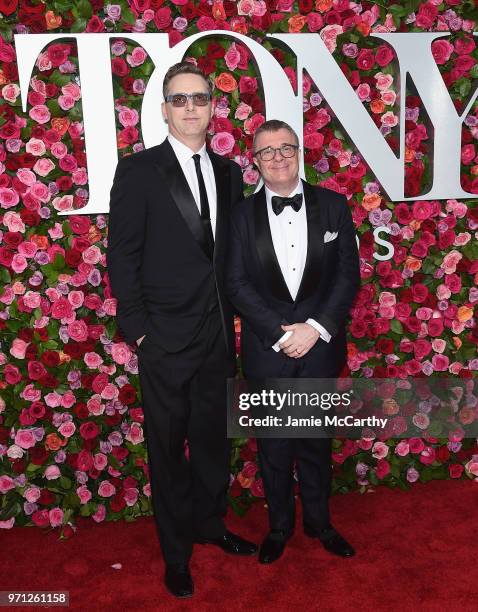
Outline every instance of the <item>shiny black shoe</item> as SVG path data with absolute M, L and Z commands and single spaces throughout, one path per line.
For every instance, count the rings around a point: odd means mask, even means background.
M 319 539 L 326 550 L 331 553 L 343 557 L 353 557 L 355 554 L 355 549 L 331 526 L 327 527 L 321 530 L 306 526 L 304 526 L 304 532 L 307 537 Z
M 243 556 L 251 556 L 256 554 L 258 549 L 256 545 L 231 532 L 226 530 L 225 534 L 218 538 L 211 538 L 213 539 L 203 538 L 197 539 L 196 542 L 200 544 L 211 544 L 220 547 L 225 552 L 231 554 Z
M 194 592 L 194 587 L 191 575 L 187 564 L 172 564 L 166 565 L 165 580 L 165 585 L 168 591 L 177 598 L 187 598 L 192 596 Z
M 260 548 L 259 555 L 259 563 L 266 564 L 272 563 L 281 557 L 285 548 L 288 537 L 284 531 L 271 530 L 264 540 Z

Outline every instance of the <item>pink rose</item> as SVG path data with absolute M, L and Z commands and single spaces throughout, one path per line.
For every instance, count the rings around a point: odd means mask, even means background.
M 77 494 L 80 499 L 80 503 L 82 504 L 86 504 L 92 498 L 92 494 L 85 485 L 82 485 L 75 490 Z
M 60 477 L 61 473 L 59 467 L 56 465 L 51 465 L 46 468 L 44 475 L 47 480 L 54 480 Z
M 374 75 L 375 80 L 377 81 L 376 86 L 378 90 L 382 91 L 389 90 L 393 82 L 393 76 L 389 74 L 385 74 L 380 72 Z
M 385 444 L 382 442 L 375 442 L 372 449 L 372 456 L 378 459 L 382 459 L 387 456 L 389 451 L 389 447 Z
M 313 33 L 319 31 L 323 26 L 324 21 L 322 17 L 319 13 L 311 12 L 306 15 L 307 23 L 309 32 Z
M 324 27 L 320 32 L 320 36 L 325 44 L 328 50 L 332 53 L 336 50 L 336 39 L 338 35 L 343 33 L 343 26 L 336 24 L 332 24 Z
M 134 506 L 137 501 L 139 493 L 137 488 L 131 487 L 130 488 L 126 488 L 124 491 L 124 498 L 127 506 L 132 507 L 130 506 Z
M 382 100 L 386 105 L 390 106 L 394 104 L 395 104 L 396 98 L 396 93 L 393 91 L 389 90 L 387 91 L 383 91 L 380 96 Z
M 47 106 L 43 105 L 34 106 L 30 109 L 29 114 L 30 118 L 40 124 L 45 124 L 50 120 L 51 116 L 50 112 Z
M 252 111 L 252 108 L 248 105 L 243 102 L 241 102 L 236 109 L 235 116 L 235 118 L 241 121 L 243 121 L 248 118 L 248 117 Z
M 5 494 L 10 490 L 15 488 L 15 484 L 13 480 L 10 476 L 6 475 L 2 475 L 1 477 L 0 475 L 0 492 L 1 494 Z
M 432 357 L 432 364 L 435 371 L 447 371 L 449 364 L 449 358 L 445 355 L 439 354 L 437 354 Z
M 261 125 L 265 122 L 265 118 L 261 113 L 256 113 L 251 117 L 245 120 L 244 125 L 244 130 L 246 134 L 253 135 L 257 129 Z
M 362 83 L 357 87 L 356 92 L 359 98 L 362 102 L 367 100 L 370 96 L 370 87 L 371 86 L 366 83 Z
M 84 361 L 88 368 L 93 369 L 97 369 L 103 363 L 103 359 L 97 353 L 93 352 L 87 352 L 84 356 Z
M 12 518 L 2 521 L 0 521 L 0 529 L 11 529 L 14 525 L 15 521 L 15 517 L 10 517 Z
M 39 175 L 43 177 L 47 176 L 55 167 L 55 165 L 50 159 L 46 158 L 42 158 L 37 161 L 33 167 L 33 170 Z
M 65 95 L 60 95 L 58 98 L 58 103 L 61 109 L 65 111 L 69 110 L 74 107 L 76 101 L 75 100 L 71 95 L 67 94 Z
M 408 455 L 410 451 L 409 445 L 407 441 L 405 440 L 401 440 L 397 445 L 395 448 L 395 454 L 396 454 L 402 457 Z
M 26 152 L 38 157 L 42 156 L 46 153 L 46 149 L 45 145 L 43 141 L 35 138 L 31 138 L 26 144 Z
M 469 461 L 465 464 L 465 468 L 468 473 L 475 476 L 478 476 L 478 461 L 475 456 Z
M 310 149 L 318 149 L 322 148 L 324 141 L 324 136 L 319 132 L 308 134 L 304 136 L 304 147 Z
M 65 144 L 61 142 L 56 142 L 52 144 L 51 148 L 51 152 L 57 159 L 61 159 L 62 158 L 67 154 L 68 150 Z
M 257 79 L 253 77 L 245 76 L 241 76 L 239 80 L 239 89 L 240 93 L 255 93 L 257 90 Z
M 44 184 L 38 181 L 33 184 L 30 188 L 30 193 L 37 199 L 46 204 L 50 199 L 50 193 L 48 187 Z
M 431 49 L 432 47 L 432 54 L 435 60 L 438 65 L 442 65 L 446 63 L 449 59 L 455 47 L 447 40 L 443 39 L 439 39 L 432 42 Z
M 132 67 L 136 67 L 142 65 L 147 58 L 147 54 L 142 47 L 135 47 L 131 54 L 127 54 L 127 61 Z
M 118 388 L 113 383 L 110 383 L 106 384 L 101 392 L 101 398 L 106 400 L 109 401 L 117 398 L 119 393 Z
M 63 437 L 68 438 L 72 436 L 75 432 L 76 431 L 76 427 L 74 423 L 70 421 L 62 423 L 58 429 L 59 432 Z
M 63 521 L 64 514 L 62 509 L 58 507 L 54 508 L 49 511 L 49 515 L 50 525 L 53 527 L 58 527 L 62 525 Z
M 125 438 L 134 445 L 142 443 L 144 440 L 143 430 L 141 426 L 137 423 L 132 423 L 132 424 L 128 433 Z
M 20 181 L 24 184 L 30 187 L 31 186 L 36 182 L 36 177 L 34 173 L 30 170 L 25 168 L 20 168 L 17 172 L 17 176 Z
M 5 85 L 2 89 L 2 95 L 5 100 L 11 103 L 14 103 L 19 95 L 20 95 L 20 89 L 17 85 L 12 83 L 12 84 Z
M 102 497 L 110 497 L 114 495 L 116 491 L 116 488 L 107 480 L 103 480 L 100 484 L 98 490 L 98 494 Z
M 260 177 L 258 171 L 252 166 L 248 166 L 244 172 L 243 175 L 244 182 L 248 185 L 255 185 L 258 181 Z
M 14 357 L 18 359 L 24 359 L 25 357 L 26 350 L 29 344 L 22 340 L 18 338 L 13 340 L 12 345 L 9 352 Z
M 130 360 L 132 355 L 131 351 L 126 344 L 122 342 L 123 343 L 117 343 L 113 344 L 111 354 L 113 360 L 117 363 L 121 365 L 127 364 Z
M 2 208 L 9 208 L 15 206 L 19 203 L 19 196 L 15 190 L 8 188 L 0 187 L 0 204 Z
M 238 15 L 250 16 L 253 14 L 254 8 L 254 0 L 239 0 L 237 7 Z
M 93 520 L 98 523 L 104 521 L 104 520 L 106 516 L 106 509 L 104 505 L 103 504 L 99 504 L 96 511 L 92 516 Z
M 39 499 L 41 492 L 39 487 L 33 486 L 29 488 L 23 493 L 23 495 L 27 501 L 31 503 L 35 503 Z
M 232 71 L 236 69 L 239 63 L 241 56 L 237 48 L 235 43 L 232 43 L 225 55 L 224 59 L 228 68 L 228 69 Z M 239 4 L 238 7 L 239 9 Z
M 27 429 L 21 429 L 16 432 L 15 439 L 15 444 L 26 450 L 35 446 L 36 441 L 32 431 Z
M 121 124 L 125 127 L 133 126 L 137 124 L 139 119 L 139 113 L 134 109 L 123 108 L 119 113 L 118 117 Z
M 211 147 L 213 151 L 217 154 L 222 155 L 226 155 L 231 152 L 234 147 L 235 141 L 234 136 L 227 132 L 217 132 L 213 137 L 211 141 Z
M 73 195 L 66 195 L 62 197 L 57 197 L 53 199 L 52 203 L 55 209 L 59 211 L 66 211 L 73 210 Z
M 107 465 L 107 458 L 105 454 L 101 453 L 98 453 L 94 455 L 94 465 L 97 470 L 102 471 Z

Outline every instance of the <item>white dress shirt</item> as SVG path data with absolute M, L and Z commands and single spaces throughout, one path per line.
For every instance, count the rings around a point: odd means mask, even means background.
M 189 147 L 182 143 L 169 133 L 167 138 L 171 145 L 181 167 L 195 200 L 200 214 L 201 211 L 199 186 L 193 156 L 195 153 Z M 213 167 L 210 159 L 206 151 L 205 143 L 202 148 L 197 152 L 200 156 L 200 165 L 203 176 L 207 194 L 210 211 L 211 223 L 213 234 L 215 237 L 215 232 L 217 212 L 217 203 L 215 177 Z
M 281 271 L 291 296 L 295 300 L 300 286 L 305 266 L 307 254 L 307 222 L 305 202 L 303 202 L 299 211 L 295 211 L 291 206 L 286 206 L 280 214 L 276 215 L 272 208 L 272 197 L 278 195 L 265 186 L 268 218 L 274 248 Z M 325 328 L 313 319 L 309 318 L 306 322 L 315 328 L 320 334 L 320 338 L 327 342 L 332 338 Z M 291 336 L 292 332 L 288 331 L 271 347 L 277 352 L 281 350 L 279 345 Z M 297 186 L 287 197 L 292 197 L 297 194 L 303 194 L 302 183 L 299 179 Z

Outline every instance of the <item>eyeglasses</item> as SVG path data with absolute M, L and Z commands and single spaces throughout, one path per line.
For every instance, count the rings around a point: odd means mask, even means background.
M 186 106 L 188 100 L 191 99 L 194 106 L 206 106 L 212 98 L 211 93 L 199 92 L 197 93 L 188 94 L 186 93 L 178 93 L 167 95 L 165 99 L 166 103 L 171 103 L 173 107 L 177 107 L 177 108 Z
M 282 157 L 286 158 L 290 158 L 294 156 L 299 147 L 298 145 L 288 144 L 284 144 L 279 147 L 275 148 L 269 146 L 262 149 L 252 154 L 258 157 L 263 161 L 270 161 L 274 159 L 276 151 L 279 151 Z

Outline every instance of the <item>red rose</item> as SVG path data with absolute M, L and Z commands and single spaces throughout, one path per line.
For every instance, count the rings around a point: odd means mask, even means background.
M 44 509 L 45 510 L 39 510 L 35 511 L 32 515 L 32 520 L 35 525 L 39 527 L 48 527 L 50 524 L 49 515 L 48 510 Z
M 394 58 L 394 54 L 391 48 L 387 45 L 383 44 L 378 47 L 376 51 L 376 55 L 375 56 L 376 62 L 380 67 L 384 67 L 388 65 L 392 60 Z
M 430 3 L 426 3 L 420 5 L 416 20 L 416 26 L 423 28 L 431 28 L 438 14 L 438 7 Z
M 210 42 L 206 50 L 206 56 L 209 57 L 214 60 L 223 58 L 225 55 L 225 50 L 223 46 L 218 43 L 214 42 Z
M 80 426 L 80 434 L 83 439 L 87 440 L 91 440 L 97 437 L 100 431 L 98 425 L 93 422 L 89 421 L 84 423 Z
M 67 44 L 57 43 L 49 46 L 47 50 L 47 55 L 50 61 L 55 68 L 66 62 L 71 52 L 71 46 Z
M 102 32 L 105 30 L 103 22 L 97 15 L 93 15 L 90 19 L 86 27 L 85 31 L 89 33 L 97 33 Z
M 11 15 L 17 10 L 18 4 L 18 0 L 0 0 L 0 12 L 4 14 L 3 15 L 7 16 Z
M 76 465 L 78 469 L 85 472 L 91 469 L 94 465 L 93 458 L 92 454 L 86 450 L 81 450 L 77 457 Z
M 163 30 L 167 28 L 171 24 L 172 20 L 171 13 L 171 9 L 168 7 L 164 7 L 157 10 L 155 14 L 154 21 L 158 30 Z
M 121 403 L 128 405 L 133 404 L 136 400 L 136 390 L 132 385 L 127 383 L 121 387 L 118 398 Z
M 390 472 L 390 464 L 384 459 L 379 459 L 377 462 L 376 472 L 377 478 L 381 479 L 385 478 Z
M 89 413 L 88 409 L 85 403 L 80 402 L 75 405 L 75 406 L 73 410 L 76 415 L 78 419 L 82 420 L 88 417 Z
M 123 447 L 118 447 L 116 446 L 112 448 L 111 454 L 119 461 L 121 461 L 125 459 L 129 454 L 129 452 L 127 448 Z
M 40 496 L 38 500 L 38 503 L 45 506 L 52 504 L 55 500 L 55 496 L 54 495 L 50 490 L 46 489 L 42 489 L 40 493 Z
M 449 466 L 449 470 L 450 478 L 452 478 L 456 479 L 461 477 L 463 473 L 464 469 L 464 466 L 459 464 L 452 464 L 450 465 Z
M 91 225 L 89 217 L 82 215 L 74 215 L 69 217 L 69 220 L 72 231 L 77 234 L 82 234 L 87 233 Z
M 428 322 L 427 326 L 429 335 L 435 337 L 440 337 L 443 332 L 443 319 L 439 318 L 433 318 L 428 321 Z
M 450 452 L 447 446 L 441 446 L 437 451 L 436 455 L 438 460 L 442 463 L 444 463 L 448 461 L 450 457 Z
M 34 447 L 29 450 L 29 455 L 31 463 L 35 465 L 43 465 L 47 461 L 49 456 L 48 453 L 44 447 Z
M 257 90 L 257 79 L 253 77 L 241 76 L 239 80 L 239 90 L 241 94 L 246 93 L 255 93 Z
M 375 58 L 372 51 L 369 49 L 361 49 L 357 57 L 356 61 L 357 65 L 360 70 L 368 71 L 372 69 L 375 64 Z

